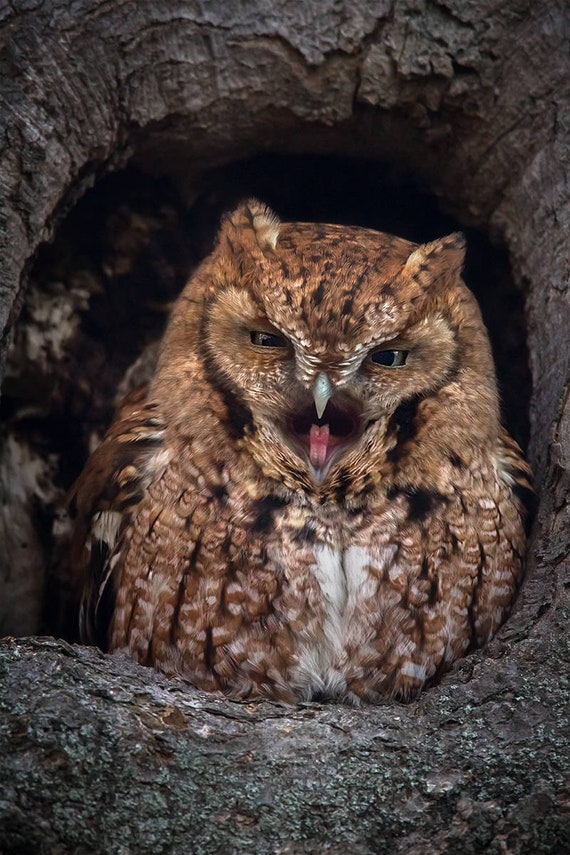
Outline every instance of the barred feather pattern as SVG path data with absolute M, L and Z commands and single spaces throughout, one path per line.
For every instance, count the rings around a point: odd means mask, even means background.
M 252 199 L 226 217 L 213 252 L 191 278 L 174 309 L 151 385 L 128 398 L 72 491 L 71 504 L 76 520 L 73 561 L 84 580 L 82 636 L 207 690 L 238 698 L 271 698 L 289 702 L 326 696 L 358 704 L 395 696 L 405 700 L 437 681 L 456 659 L 490 640 L 509 614 L 523 575 L 528 506 L 532 498 L 531 473 L 517 445 L 501 426 L 490 346 L 477 304 L 461 279 L 464 248 L 461 236 L 453 235 L 419 246 L 393 236 L 352 227 L 280 222 L 263 204 Z

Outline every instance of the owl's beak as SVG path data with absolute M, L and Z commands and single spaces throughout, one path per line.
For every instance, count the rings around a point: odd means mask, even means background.
M 333 393 L 333 387 L 326 373 L 324 372 L 320 372 L 315 379 L 313 386 L 313 397 L 318 418 L 321 419 L 326 408 L 327 404 Z

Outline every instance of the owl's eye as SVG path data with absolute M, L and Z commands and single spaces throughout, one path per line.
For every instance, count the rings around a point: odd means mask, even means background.
M 372 362 L 378 365 L 391 368 L 404 366 L 408 355 L 408 351 L 402 350 L 379 350 L 371 354 L 370 358 Z
M 287 340 L 283 337 L 276 334 L 263 331 L 251 331 L 250 336 L 252 344 L 263 347 L 274 348 L 283 348 L 287 347 Z

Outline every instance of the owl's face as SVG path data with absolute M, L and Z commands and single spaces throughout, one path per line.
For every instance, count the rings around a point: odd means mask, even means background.
M 397 439 L 388 430 L 395 411 L 407 403 L 431 400 L 436 407 L 440 393 L 461 378 L 462 386 L 476 403 L 478 378 L 493 373 L 486 336 L 475 302 L 459 278 L 464 248 L 458 235 L 419 247 L 405 240 L 359 228 L 305 224 L 280 224 L 260 203 L 248 203 L 225 222 L 211 267 L 207 269 L 208 283 L 202 311 L 199 348 L 209 372 L 225 384 L 249 419 L 241 441 L 267 474 L 291 485 L 320 489 L 347 463 L 364 471 L 378 466 Z

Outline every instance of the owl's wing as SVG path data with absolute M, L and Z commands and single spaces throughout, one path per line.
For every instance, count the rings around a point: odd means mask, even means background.
M 517 443 L 503 428 L 499 436 L 498 459 L 500 475 L 494 493 L 494 502 L 489 503 L 485 496 L 485 506 L 480 508 L 473 552 L 479 551 L 478 580 L 470 610 L 477 645 L 481 646 L 489 641 L 507 617 L 512 607 L 515 594 L 523 578 L 526 549 L 526 537 L 533 520 L 535 501 L 531 471 Z M 493 561 L 487 561 L 488 554 L 494 556 Z
M 120 406 L 117 416 L 101 444 L 90 457 L 83 471 L 69 492 L 69 510 L 74 523 L 71 552 L 73 573 L 81 576 L 82 593 L 79 624 L 81 640 L 105 647 L 107 627 L 113 607 L 113 591 L 110 582 L 113 569 L 113 553 L 128 522 L 131 508 L 139 502 L 155 471 L 148 461 L 156 460 L 162 446 L 164 426 L 156 414 L 156 404 L 146 401 L 147 387 L 142 387 L 129 394 Z
M 517 501 L 519 513 L 527 533 L 533 523 L 535 514 L 537 501 L 532 480 L 532 470 L 524 458 L 521 448 L 505 429 L 501 428 L 499 439 L 500 443 L 500 455 L 503 466 L 503 471 Z

